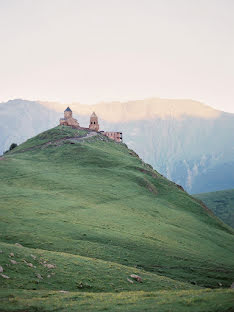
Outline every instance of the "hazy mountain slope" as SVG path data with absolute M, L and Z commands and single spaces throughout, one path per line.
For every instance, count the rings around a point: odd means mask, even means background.
M 234 148 L 233 144 L 234 140 L 233 136 L 234 130 L 234 118 L 224 113 L 218 119 L 212 120 L 207 120 L 195 118 L 184 118 L 183 120 L 169 119 L 164 120 L 160 119 L 156 119 L 149 121 L 138 121 L 120 124 L 113 129 L 122 129 L 123 133 L 124 141 L 148 162 L 154 166 L 157 170 L 169 178 L 184 186 L 189 192 L 200 192 L 203 190 L 212 190 L 221 189 L 225 187 L 230 187 L 234 185 Z M 110 126 L 105 124 L 106 128 L 110 129 Z M 230 169 L 226 170 L 227 166 Z M 225 176 L 223 180 L 222 176 Z
M 187 99 L 180 99 L 176 100 L 172 99 L 150 98 L 149 99 L 124 102 L 119 102 L 101 103 L 94 105 L 83 105 L 79 103 L 71 103 L 72 111 L 80 115 L 90 115 L 94 109 L 100 118 L 112 122 L 127 122 L 137 120 L 145 120 L 159 118 L 164 119 L 171 118 L 180 118 L 184 116 L 190 116 L 198 118 L 212 119 L 217 118 L 220 114 L 220 112 L 199 102 Z M 46 107 L 58 111 L 64 111 L 64 104 L 54 102 L 39 102 Z
M 202 200 L 214 213 L 217 216 L 227 224 L 233 227 L 234 229 L 234 189 L 230 189 L 232 190 L 227 190 L 215 192 L 197 194 L 194 196 Z
M 191 193 L 195 193 L 218 190 L 226 188 L 232 188 L 234 184 L 234 115 L 217 111 L 196 101 L 186 100 L 175 100 L 150 99 L 141 101 L 135 101 L 124 103 L 106 103 L 90 106 L 73 103 L 71 106 L 81 125 L 88 126 L 90 113 L 95 110 L 100 118 L 101 129 L 110 130 L 122 130 L 124 142 L 130 147 L 137 151 L 139 155 L 161 173 L 184 187 Z M 29 137 L 58 123 L 58 118 L 62 116 L 65 104 L 41 102 L 35 103 L 16 100 L 0 105 L 0 128 L 2 135 L 0 145 L 0 150 L 6 150 L 13 141 L 20 142 Z M 14 122 L 14 115 L 18 124 L 25 126 L 16 128 L 11 126 Z M 3 118 L 2 110 L 4 110 L 4 116 L 12 114 L 12 118 L 8 121 Z M 24 102 L 26 115 L 22 115 L 22 107 Z M 32 117 L 32 122 L 27 123 L 27 115 Z M 8 109 L 14 104 L 14 112 Z
M 60 114 L 41 105 L 37 102 L 35 102 L 17 99 L 17 100 L 8 101 L 7 103 L 0 103 L 0 134 L 1 132 L 0 141 L 0 155 L 4 151 L 8 149 L 11 143 L 21 143 L 32 136 L 46 130 L 51 127 L 57 125 Z
M 87 303 L 90 311 L 107 306 L 111 310 L 118 309 L 118 298 L 129 298 L 126 303 L 137 311 L 142 311 L 142 305 L 136 299 L 144 290 L 146 298 L 150 296 L 152 300 L 145 302 L 150 312 L 164 303 L 169 309 L 173 304 L 178 311 L 185 307 L 186 300 L 193 302 L 191 309 L 193 311 L 194 298 L 204 301 L 200 311 L 209 311 L 213 305 L 213 297 L 219 298 L 219 307 L 223 310 L 230 308 L 231 298 L 228 291 L 220 290 L 218 294 L 208 292 L 200 287 L 218 288 L 229 287 L 233 280 L 233 231 L 216 218 L 213 214 L 180 188 L 160 175 L 123 144 L 118 144 L 99 134 L 93 137 L 86 137 L 89 132 L 84 130 L 75 130 L 68 127 L 56 127 L 33 138 L 4 155 L 0 160 L 0 199 L 1 213 L 0 226 L 2 230 L 0 248 L 0 262 L 8 279 L 1 276 L 1 287 L 6 288 L 0 308 L 4 311 L 22 310 L 33 311 L 37 308 L 46 311 L 53 309 L 74 310 L 74 299 L 80 308 Z M 60 290 L 73 292 L 61 302 L 56 299 Z M 156 300 L 162 290 L 173 291 L 163 294 L 165 299 L 160 303 Z M 130 274 L 138 274 L 144 279 L 142 283 L 134 281 Z M 94 302 L 97 291 L 103 299 L 102 303 Z M 82 299 L 83 294 L 90 298 L 89 303 Z M 171 305 L 167 306 L 168 300 L 172 295 Z M 5 298 L 15 298 L 9 301 L 5 305 Z M 116 298 L 115 292 L 123 292 Z M 45 299 L 36 300 L 34 296 Z

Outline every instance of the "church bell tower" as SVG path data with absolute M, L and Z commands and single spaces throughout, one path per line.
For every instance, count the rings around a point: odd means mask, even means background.
M 90 117 L 90 122 L 89 129 L 96 131 L 99 131 L 98 117 L 97 116 L 95 113 L 94 111 Z

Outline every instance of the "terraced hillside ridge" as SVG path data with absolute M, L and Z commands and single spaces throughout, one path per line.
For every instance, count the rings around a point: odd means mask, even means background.
M 223 223 L 206 207 L 188 194 L 179 186 L 163 177 L 140 159 L 136 153 L 124 144 L 114 142 L 101 134 L 86 130 L 79 130 L 62 126 L 58 126 L 29 140 L 0 157 L 0 202 L 1 212 L 0 225 L 1 229 L 0 246 L 0 311 L 156 311 L 232 311 L 234 293 L 230 286 L 234 282 L 233 244 L 234 234 L 232 229 Z
M 214 214 L 218 217 L 224 222 L 230 226 L 234 228 L 234 189 L 230 189 L 230 190 L 219 191 L 215 192 L 196 194 L 195 197 L 200 199 L 212 210 Z

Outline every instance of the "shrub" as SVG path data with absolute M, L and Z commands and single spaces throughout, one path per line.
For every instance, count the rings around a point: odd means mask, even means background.
M 9 149 L 9 150 L 13 150 L 14 148 L 18 146 L 16 143 L 12 143 Z

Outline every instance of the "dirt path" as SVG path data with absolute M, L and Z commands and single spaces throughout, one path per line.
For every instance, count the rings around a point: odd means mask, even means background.
M 86 139 L 97 135 L 97 132 L 93 131 L 94 132 L 89 132 L 86 136 L 78 138 L 73 137 L 75 138 L 64 139 L 64 141 L 69 141 L 73 143 L 74 143 L 84 140 L 82 139 Z

